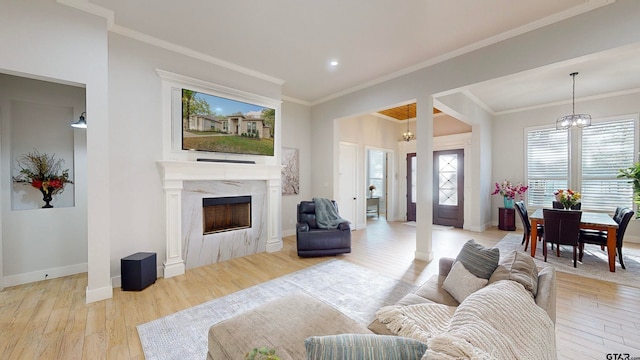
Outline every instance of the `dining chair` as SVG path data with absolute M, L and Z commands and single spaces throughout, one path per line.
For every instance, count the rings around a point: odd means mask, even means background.
M 553 202 L 552 200 L 552 205 L 553 209 L 564 209 L 564 207 L 562 203 L 558 201 L 554 200 Z M 579 202 L 571 206 L 571 210 L 581 210 L 581 202 Z
M 616 249 L 622 269 L 626 269 L 623 261 L 622 248 L 624 234 L 629 222 L 634 215 L 634 211 L 625 207 L 618 207 L 613 218 L 619 226 L 616 233 Z M 607 231 L 587 230 L 580 230 L 579 249 L 579 260 L 582 261 L 584 248 L 584 244 L 590 244 L 599 245 L 603 251 L 607 244 Z
M 577 267 L 577 249 L 579 244 L 580 226 L 582 211 L 568 211 L 556 209 L 543 209 L 544 230 L 543 239 L 543 249 L 544 261 L 547 262 L 547 242 L 557 245 L 557 256 L 560 257 L 560 245 L 568 245 L 573 246 L 573 257 L 574 267 Z
M 526 207 L 523 201 L 518 201 L 514 203 L 517 215 L 518 214 L 523 225 L 523 237 L 522 244 L 525 244 L 524 251 L 527 251 L 530 239 L 531 233 L 531 225 Z M 543 233 L 544 229 L 543 225 L 539 224 L 537 226 L 537 240 L 541 240 Z

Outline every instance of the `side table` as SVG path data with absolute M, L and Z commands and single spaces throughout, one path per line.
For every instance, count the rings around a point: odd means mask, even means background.
M 516 231 L 515 220 L 515 208 L 509 208 L 499 207 L 499 222 L 498 227 L 500 230 L 511 231 Z

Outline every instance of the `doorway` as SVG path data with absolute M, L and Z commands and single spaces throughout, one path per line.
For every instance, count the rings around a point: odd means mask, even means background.
M 389 183 L 388 179 L 389 165 L 389 153 L 381 149 L 367 149 L 366 190 L 367 188 L 366 205 L 365 204 L 367 220 L 369 217 L 378 218 L 382 215 L 386 217 L 387 211 Z
M 433 224 L 447 226 L 452 226 L 458 228 L 463 228 L 464 218 L 464 151 L 461 149 L 454 150 L 434 151 L 433 171 L 434 177 L 433 183 L 434 187 L 433 192 L 434 196 L 433 201 Z

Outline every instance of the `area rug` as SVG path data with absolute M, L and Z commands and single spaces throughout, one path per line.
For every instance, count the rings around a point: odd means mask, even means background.
M 623 256 L 626 269 L 622 269 L 616 256 L 616 271 L 613 273 L 609 271 L 607 250 L 602 251 L 599 246 L 591 245 L 585 245 L 583 261 L 578 263 L 576 268 L 573 267 L 573 248 L 569 246 L 561 246 L 560 257 L 557 257 L 554 249 L 552 252 L 549 245 L 547 260 L 547 264 L 553 265 L 557 271 L 598 279 L 634 287 L 640 287 L 640 250 L 623 248 Z M 521 244 L 522 240 L 522 234 L 507 234 L 495 247 L 500 249 L 501 254 L 514 250 L 520 251 L 524 251 L 524 245 Z M 545 264 L 542 249 L 542 242 L 538 241 L 537 246 L 535 262 L 539 265 Z M 526 251 L 530 254 L 530 248 Z
M 415 286 L 390 278 L 375 272 L 347 262 L 334 259 L 299 271 L 181 311 L 153 321 L 137 326 L 138 332 L 146 359 L 206 359 L 208 329 L 213 325 L 231 317 L 253 309 L 271 300 L 296 292 L 304 292 L 332 306 L 357 322 L 367 325 L 375 318 L 375 312 L 381 307 L 394 304 L 406 294 L 415 290 Z

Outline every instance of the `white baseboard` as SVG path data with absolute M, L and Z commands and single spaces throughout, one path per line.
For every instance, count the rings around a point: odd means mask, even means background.
M 111 298 L 113 297 L 113 290 L 112 286 L 107 286 L 100 288 L 91 290 L 87 287 L 85 296 L 86 298 L 86 304 L 90 303 Z
M 416 251 L 414 255 L 415 257 L 415 259 L 421 260 L 429 262 L 432 260 L 433 260 L 433 252 L 430 252 L 428 253 Z
M 283 241 L 280 239 L 277 240 L 272 242 L 268 241 L 266 245 L 266 252 L 270 252 L 269 253 L 280 251 L 283 247 Z
M 282 236 L 285 237 L 291 236 L 295 236 L 296 234 L 296 229 L 290 229 L 286 230 L 283 230 Z
M 7 287 L 30 283 L 45 280 L 82 273 L 88 272 L 88 264 L 85 263 L 78 264 L 55 268 L 45 269 L 27 273 L 5 276 L 4 279 L 4 286 Z

